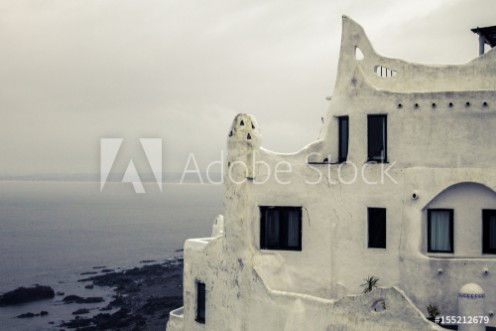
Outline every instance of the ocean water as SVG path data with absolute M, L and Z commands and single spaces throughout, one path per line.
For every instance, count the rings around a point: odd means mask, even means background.
M 77 280 L 84 277 L 80 273 L 93 271 L 94 266 L 105 266 L 112 269 L 138 266 L 142 260 L 154 260 L 161 261 L 178 254 L 187 238 L 209 236 L 215 216 L 223 212 L 222 201 L 223 187 L 219 185 L 185 184 L 165 184 L 161 193 L 156 183 L 144 183 L 146 194 L 136 194 L 130 184 L 107 183 L 101 193 L 98 182 L 75 182 L 3 181 L 0 185 L 0 294 L 24 285 L 40 284 L 52 286 L 55 291 L 86 296 L 111 295 L 110 291 L 103 289 L 86 290 Z M 21 330 L 44 329 L 39 325 L 45 325 L 47 329 L 55 328 L 46 323 L 71 318 L 69 311 L 77 309 L 51 299 L 50 308 L 43 301 L 25 305 L 0 308 L 0 321 L 3 329 Z M 30 311 L 37 314 L 41 310 L 49 310 L 50 316 L 22 320 L 12 317 Z

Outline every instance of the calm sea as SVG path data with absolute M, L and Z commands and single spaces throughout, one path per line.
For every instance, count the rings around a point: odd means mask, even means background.
M 76 282 L 82 272 L 93 271 L 94 266 L 105 266 L 112 269 L 136 266 L 143 260 L 155 260 L 160 261 L 177 254 L 176 250 L 181 249 L 186 238 L 209 236 L 214 218 L 223 211 L 222 202 L 223 187 L 219 185 L 181 184 L 165 184 L 161 193 L 156 183 L 144 183 L 146 194 L 135 194 L 131 185 L 119 183 L 107 183 L 102 193 L 98 182 L 51 182 L 5 181 L 0 183 L 0 293 L 22 286 L 30 286 L 37 283 L 51 286 L 57 291 L 87 296 L 110 295 L 99 290 L 86 290 Z M 71 308 L 55 304 L 49 317 L 35 317 L 29 321 L 17 319 L 12 317 L 28 311 L 36 313 L 40 310 L 51 310 L 42 302 L 20 306 L 0 308 L 0 323 L 8 329 L 22 330 L 41 329 L 40 324 L 52 329 L 46 322 L 64 319 Z

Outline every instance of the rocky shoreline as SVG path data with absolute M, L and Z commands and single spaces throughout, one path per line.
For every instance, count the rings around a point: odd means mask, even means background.
M 84 307 L 84 304 L 104 302 L 104 297 L 82 297 L 70 294 L 65 296 L 62 300 L 63 304 L 75 303 L 80 305 L 72 313 L 74 319 L 61 321 L 53 324 L 54 329 L 59 330 L 95 331 L 100 330 L 146 330 L 153 331 L 157 330 L 164 331 L 170 311 L 182 305 L 182 280 L 183 260 L 181 256 L 160 263 L 150 260 L 141 260 L 142 266 L 120 271 L 114 271 L 101 268 L 100 273 L 91 271 L 81 274 L 88 277 L 79 280 L 87 290 L 96 287 L 111 287 L 114 293 L 112 300 L 104 306 L 97 308 Z M 44 311 L 37 314 L 28 312 L 16 317 L 20 318 L 28 318 L 49 314 Z M 26 294 L 24 287 L 21 294 Z M 59 296 L 66 294 L 57 292 Z M 15 290 L 8 293 L 20 292 Z

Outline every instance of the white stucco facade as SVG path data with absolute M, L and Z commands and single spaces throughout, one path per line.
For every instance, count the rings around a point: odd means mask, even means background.
M 465 284 L 476 283 L 485 293 L 484 315 L 490 316 L 488 326 L 496 326 L 496 318 L 491 315 L 496 309 L 496 255 L 483 249 L 483 211 L 496 211 L 496 50 L 492 50 L 464 65 L 435 66 L 414 64 L 380 56 L 375 52 L 361 27 L 349 18 L 343 17 L 342 39 L 336 86 L 318 140 L 293 154 L 278 154 L 264 149 L 258 124 L 252 115 L 240 114 L 234 120 L 228 136 L 228 156 L 226 161 L 224 215 L 216 219 L 211 237 L 186 241 L 184 249 L 184 307 L 172 312 L 167 327 L 169 331 L 228 330 L 435 330 L 440 328 L 426 319 L 425 307 L 430 304 L 438 306 L 442 315 L 458 315 L 458 293 Z M 262 246 L 262 206 L 301 208 L 301 237 L 299 249 L 267 249 Z M 452 216 L 450 252 L 433 251 L 428 244 L 430 210 L 449 210 Z M 379 162 L 370 161 L 368 115 L 383 115 L 387 120 L 384 137 L 386 157 Z M 385 247 L 371 248 L 367 208 L 385 208 Z M 337 159 L 340 144 L 338 123 L 341 116 L 347 116 L 348 130 L 346 162 Z M 368 275 L 379 277 L 381 288 L 362 295 L 360 286 Z M 198 283 L 205 284 L 205 319 L 198 322 Z M 378 301 L 384 301 L 386 310 L 379 312 L 372 309 Z M 380 75 L 381 68 L 388 76 Z

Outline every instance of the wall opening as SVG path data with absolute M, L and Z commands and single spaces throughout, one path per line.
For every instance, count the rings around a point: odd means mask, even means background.
M 357 46 L 355 46 L 355 56 L 356 60 L 360 60 L 359 61 L 364 59 L 364 55 L 360 48 Z
M 377 65 L 374 67 L 374 71 L 378 77 L 387 78 L 394 77 L 397 75 L 397 71 L 394 70 L 383 66 L 381 65 Z

